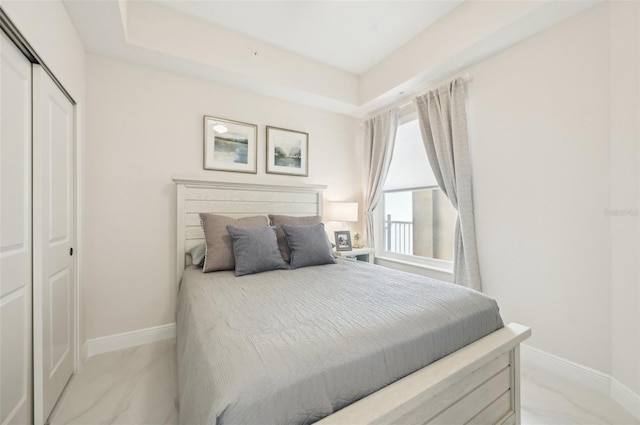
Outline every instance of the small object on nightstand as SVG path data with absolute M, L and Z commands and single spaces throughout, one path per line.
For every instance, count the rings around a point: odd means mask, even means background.
M 338 231 L 334 232 L 336 244 L 336 251 L 352 251 L 353 247 L 352 246 L 350 232 L 348 231 Z
M 362 248 L 361 243 L 361 237 L 360 233 L 356 232 L 353 237 L 354 241 L 353 246 L 355 248 Z
M 348 258 L 354 258 L 360 261 L 368 262 L 373 264 L 375 261 L 375 249 L 371 248 L 355 248 L 350 251 L 335 251 L 334 253 L 336 256 Z

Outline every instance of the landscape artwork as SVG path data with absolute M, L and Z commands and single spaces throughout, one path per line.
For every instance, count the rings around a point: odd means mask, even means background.
M 273 150 L 274 148 L 275 165 L 285 167 L 301 168 L 301 159 L 302 145 L 301 141 L 282 136 L 276 136 L 274 139 L 274 143 Z
M 245 135 L 231 133 L 217 134 L 214 133 L 214 160 L 225 163 L 231 163 L 248 164 L 248 140 Z
M 308 134 L 302 132 L 267 126 L 267 173 L 295 175 L 302 176 L 308 176 Z
M 252 173 L 257 173 L 257 125 L 214 117 L 204 116 L 204 169 L 208 170 L 229 171 Z

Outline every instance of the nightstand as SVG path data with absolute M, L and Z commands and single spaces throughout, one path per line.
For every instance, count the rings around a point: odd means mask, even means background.
M 375 249 L 371 248 L 355 248 L 350 251 L 334 251 L 335 255 L 339 257 L 354 258 L 360 261 L 363 261 L 371 263 L 375 263 Z

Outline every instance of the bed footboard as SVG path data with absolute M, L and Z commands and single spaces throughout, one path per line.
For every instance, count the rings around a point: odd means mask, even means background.
M 519 344 L 531 335 L 531 328 L 512 323 L 430 365 L 350 405 L 318 422 L 322 425 L 339 424 L 418 424 L 520 424 L 520 387 Z

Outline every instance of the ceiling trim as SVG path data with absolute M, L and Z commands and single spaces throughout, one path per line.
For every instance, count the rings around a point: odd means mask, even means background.
M 461 73 L 470 66 L 550 27 L 600 2 L 596 0 L 561 2 L 550 0 L 531 2 L 500 2 L 466 1 L 360 76 L 329 66 L 221 27 L 210 22 L 178 12 L 159 3 L 122 0 L 103 2 L 64 0 L 68 12 L 88 51 L 219 83 L 342 114 L 362 117 L 397 102 L 455 74 Z

